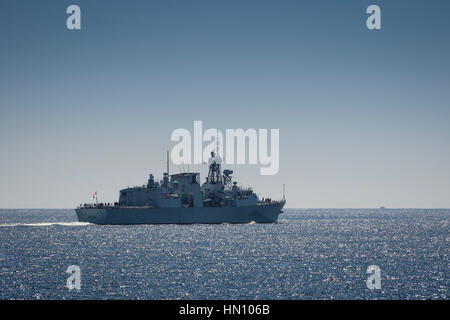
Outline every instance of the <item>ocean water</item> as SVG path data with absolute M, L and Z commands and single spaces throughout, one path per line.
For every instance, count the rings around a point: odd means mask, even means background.
M 18 210 L 0 209 L 0 299 L 450 299 L 449 264 L 449 231 L 450 209 L 442 209 L 285 209 L 278 224 L 162 225 L 101 226 L 77 222 L 74 210 Z M 69 265 L 78 265 L 81 271 L 81 289 L 70 290 L 65 286 L 69 275 L 66 271 Z M 369 290 L 365 282 L 369 276 L 366 268 L 376 264 L 381 270 L 381 289 Z

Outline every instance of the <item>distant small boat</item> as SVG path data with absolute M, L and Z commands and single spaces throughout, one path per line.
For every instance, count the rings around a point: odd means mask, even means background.
M 382 206 L 378 209 L 382 210 L 387 209 L 383 206 Z

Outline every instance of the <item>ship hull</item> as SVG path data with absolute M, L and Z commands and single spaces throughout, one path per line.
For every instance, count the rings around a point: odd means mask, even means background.
M 212 207 L 190 208 L 160 208 L 138 207 L 119 207 L 97 208 L 79 208 L 75 210 L 79 221 L 100 224 L 205 224 L 230 223 L 247 223 L 251 222 L 262 223 L 276 223 L 283 207 L 286 202 L 274 202 L 266 204 L 262 204 L 255 206 L 231 207 Z

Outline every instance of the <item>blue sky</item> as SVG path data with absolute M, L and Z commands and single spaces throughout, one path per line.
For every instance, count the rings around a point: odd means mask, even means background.
M 170 133 L 177 128 L 193 129 L 193 120 L 203 120 L 204 128 L 280 128 L 280 172 L 274 176 L 259 176 L 259 166 L 235 166 L 235 177 L 245 185 L 252 185 L 261 196 L 280 197 L 284 182 L 290 207 L 450 207 L 450 126 L 449 1 L 198 1 L 1 1 L 0 10 L 0 207 L 71 207 L 91 200 L 91 194 L 97 190 L 100 201 L 116 201 L 120 187 L 145 183 L 150 170 L 159 177 L 164 169 L 165 150 L 171 148 Z M 66 30 L 66 7 L 75 3 L 81 7 L 82 31 Z M 366 9 L 371 3 L 381 6 L 382 29 L 373 31 L 366 29 Z

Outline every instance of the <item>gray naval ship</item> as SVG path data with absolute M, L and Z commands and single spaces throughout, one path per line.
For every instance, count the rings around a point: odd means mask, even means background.
M 205 224 L 220 223 L 247 223 L 251 222 L 264 223 L 273 223 L 277 222 L 282 209 L 286 202 L 283 189 L 283 199 L 279 201 L 273 201 L 269 198 L 260 200 L 252 189 L 239 187 L 236 181 L 232 181 L 233 170 L 221 170 L 222 162 L 220 157 L 212 152 L 209 161 L 209 171 L 205 182 L 201 186 L 199 173 L 182 173 L 169 175 L 169 161 L 167 161 L 167 171 L 163 175 L 163 179 L 157 182 L 152 174 L 149 175 L 148 184 L 141 186 L 128 188 L 120 190 L 119 201 L 113 204 L 96 203 L 79 205 L 75 210 L 79 221 L 100 224 L 188 224 L 201 223 Z

